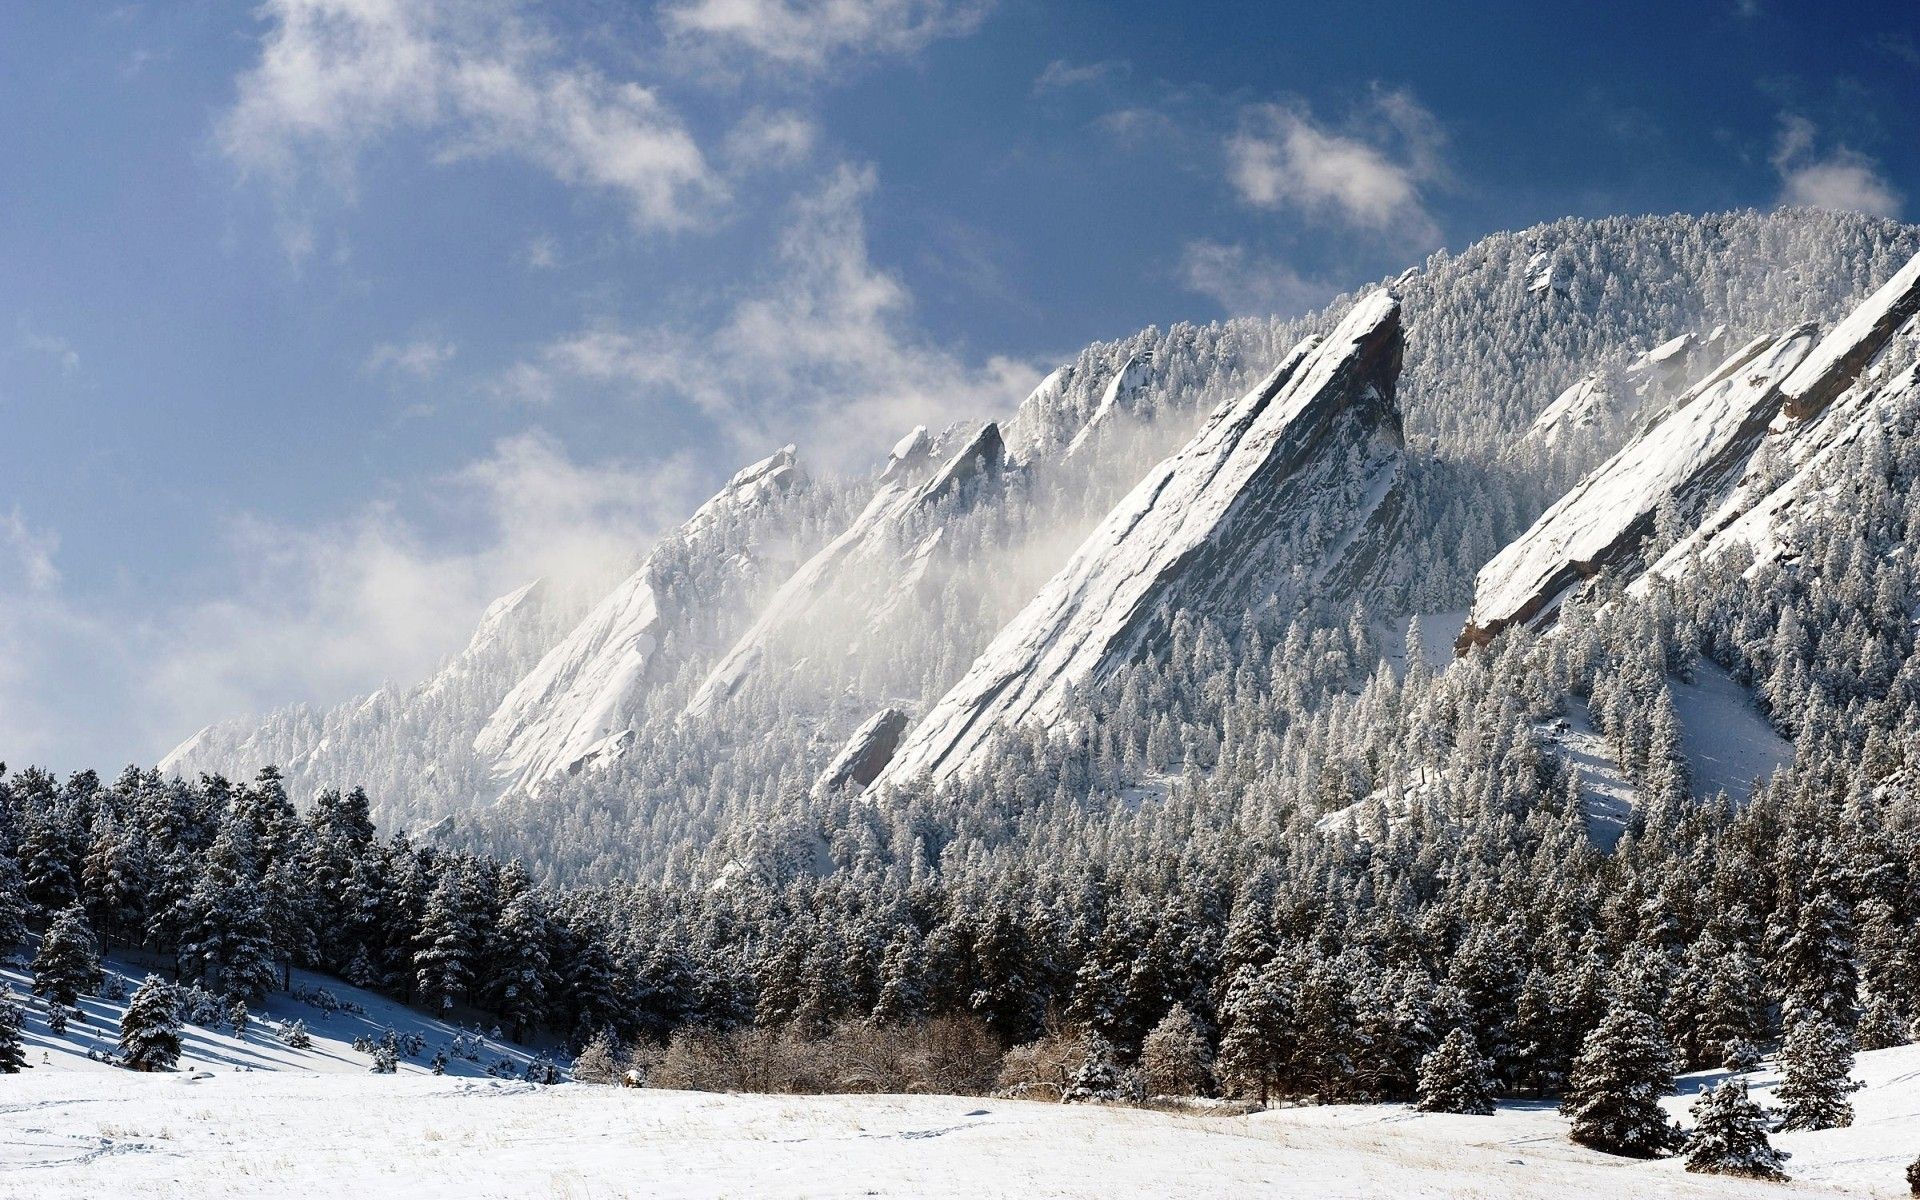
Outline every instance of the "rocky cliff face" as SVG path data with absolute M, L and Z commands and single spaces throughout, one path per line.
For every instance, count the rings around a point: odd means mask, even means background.
M 850 644 L 872 620 L 892 605 L 924 575 L 940 545 L 938 528 L 914 539 L 915 522 L 946 504 L 965 505 L 997 480 L 1006 464 L 1005 447 L 996 423 L 983 424 L 941 463 L 941 448 L 919 431 L 897 445 L 871 501 L 847 529 L 803 565 L 780 587 L 754 624 L 716 664 L 685 709 L 686 717 L 707 717 L 736 692 L 789 633 L 816 621 L 842 626 Z
M 1687 529 L 1722 530 L 1763 504 L 1763 494 L 1774 489 L 1759 482 L 1751 468 L 1763 443 L 1775 445 L 1789 459 L 1809 460 L 1830 423 L 1818 420 L 1833 402 L 1851 389 L 1900 328 L 1920 309 L 1920 257 L 1915 258 L 1822 338 L 1811 324 L 1748 343 L 1672 404 L 1666 414 L 1588 476 L 1479 571 L 1472 610 L 1456 646 L 1483 645 L 1512 623 L 1550 623 L 1564 598 L 1603 570 L 1640 572 L 1663 508 Z M 1718 533 L 1695 533 L 1682 541 L 1696 545 Z
M 975 769 L 996 730 L 1057 718 L 1071 688 L 1087 685 L 1143 651 L 1175 612 L 1275 601 L 1287 587 L 1351 589 L 1397 525 L 1402 435 L 1394 395 L 1403 350 L 1398 302 L 1384 290 L 1360 301 L 1327 339 L 1304 341 L 1252 392 L 1219 408 L 1187 446 L 1151 472 L 1115 509 L 915 729 L 879 779 L 881 786 L 927 776 L 936 781 Z
M 625 581 L 605 598 L 509 692 L 475 740 L 475 750 L 488 763 L 503 786 L 537 792 L 544 782 L 609 760 L 620 752 L 630 719 L 669 621 L 656 594 L 655 573 L 661 550 L 656 550 Z M 801 476 L 791 446 L 740 471 L 681 528 L 670 543 L 677 552 L 695 548 L 716 525 L 762 505 L 797 482 Z

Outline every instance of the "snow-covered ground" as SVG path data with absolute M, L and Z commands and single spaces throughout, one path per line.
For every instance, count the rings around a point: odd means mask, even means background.
M 146 1076 L 122 1072 L 36 1071 L 0 1082 L 0 1194 L 48 1199 L 171 1196 L 594 1197 L 1041 1196 L 1516 1197 L 1905 1195 L 1904 1168 L 1920 1144 L 1920 1046 L 1861 1055 L 1857 1122 L 1852 1129 L 1780 1136 L 1795 1182 L 1787 1186 L 1688 1175 L 1679 1161 L 1639 1162 L 1590 1153 L 1566 1140 L 1564 1121 L 1546 1104 L 1509 1105 L 1492 1118 L 1425 1115 L 1394 1105 L 1290 1109 L 1247 1116 L 1217 1116 L 939 1096 L 805 1097 L 723 1095 L 431 1077 L 212 1071 Z M 1683 1080 L 1689 1094 L 1712 1077 Z M 1668 1101 L 1681 1116 L 1691 1096 Z
M 1694 682 L 1668 681 L 1682 735 L 1682 750 L 1688 762 L 1692 792 L 1703 797 L 1724 789 L 1737 803 L 1748 798 L 1756 779 L 1763 779 L 1793 759 L 1793 746 L 1776 732 L 1761 713 L 1751 693 L 1713 662 L 1703 659 L 1696 664 Z
M 254 1007 L 244 1037 L 236 1037 L 223 1021 L 218 1029 L 189 1024 L 183 1027 L 181 1071 L 241 1072 L 286 1071 L 313 1074 L 370 1073 L 372 1056 L 351 1048 L 356 1038 L 380 1039 L 389 1028 L 402 1037 L 415 1036 L 424 1045 L 421 1054 L 399 1059 L 398 1071 L 427 1075 L 436 1049 L 464 1052 L 450 1057 L 444 1071 L 451 1075 L 485 1077 L 489 1064 L 504 1074 L 503 1062 L 522 1075 L 533 1051 L 490 1036 L 492 1031 L 428 1017 L 418 1011 L 331 977 L 295 970 L 292 992 L 276 992 Z M 24 1079 L 79 1073 L 102 1075 L 117 1081 L 131 1077 L 131 1073 L 88 1055 L 91 1050 L 104 1058 L 116 1054 L 120 1020 L 126 1002 L 86 996 L 79 1002 L 86 1019 L 71 1020 L 64 1035 L 55 1036 L 46 1028 L 43 1003 L 30 997 L 31 977 L 18 962 L 0 962 L 0 976 L 26 1008 L 25 1037 L 28 1062 L 36 1069 L 26 1075 L 0 1078 L 0 1100 L 12 1094 Z M 147 974 L 147 966 L 131 955 L 114 954 L 104 964 L 128 997 Z M 311 1043 L 307 1049 L 294 1049 L 278 1037 L 280 1028 L 296 1020 L 305 1024 Z M 0 1177 L 0 1197 L 10 1196 L 4 1177 Z

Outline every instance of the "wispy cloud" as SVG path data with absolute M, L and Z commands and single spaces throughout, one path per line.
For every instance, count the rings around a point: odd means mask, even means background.
M 1035 79 L 1032 90 L 1036 96 L 1047 92 L 1094 85 L 1125 76 L 1131 72 L 1131 64 L 1124 60 L 1108 60 L 1086 63 L 1077 63 L 1064 59 L 1057 59 L 1050 62 Z
M 735 50 L 772 65 L 803 74 L 817 73 L 842 60 L 915 54 L 936 39 L 973 33 L 991 6 L 988 0 L 680 0 L 665 7 L 662 20 L 671 33 L 705 46 Z
M 813 119 L 793 109 L 768 110 L 757 108 L 748 112 L 725 137 L 724 150 L 727 161 L 737 168 L 760 168 L 791 165 L 805 160 L 812 152 L 820 133 Z
M 1322 303 L 1338 289 L 1306 278 L 1282 262 L 1254 254 L 1242 245 L 1198 240 L 1186 245 L 1181 264 L 1182 283 L 1190 290 L 1213 299 L 1231 315 L 1294 315 Z
M 941 424 L 959 417 L 991 413 L 1016 402 L 1040 375 L 1040 366 L 996 357 L 974 365 L 933 343 L 912 324 L 912 294 L 898 278 L 871 261 L 863 207 L 877 184 L 872 170 L 843 166 L 794 203 L 771 274 L 733 300 L 710 330 L 657 326 L 634 329 L 606 322 L 553 341 L 509 370 L 500 381 L 501 391 L 535 401 L 550 401 L 583 388 L 613 388 L 637 403 L 678 411 L 690 402 L 738 453 L 764 452 L 765 445 L 800 440 L 814 461 L 837 466 L 856 464 L 916 423 Z
M 72 376 L 80 370 L 81 356 L 72 344 L 64 338 L 33 329 L 22 323 L 18 332 L 18 345 L 21 350 L 33 355 L 46 358 L 55 364 L 63 375 Z
M 433 378 L 457 355 L 457 346 L 451 341 L 426 338 L 398 344 L 390 343 L 379 345 L 369 355 L 364 365 L 369 373 L 396 373 L 420 380 Z
M 1883 175 L 1876 160 L 1840 145 L 1823 154 L 1817 152 L 1818 129 L 1810 120 L 1797 114 L 1783 114 L 1771 162 L 1781 179 L 1780 204 L 1854 211 L 1891 218 L 1899 216 L 1904 197 Z
M 510 3 L 461 4 L 453 0 L 268 0 L 260 12 L 269 25 L 257 63 L 239 79 L 237 101 L 218 124 L 219 145 L 242 170 L 271 177 L 291 191 L 310 185 L 316 173 L 351 195 L 357 158 L 366 147 L 403 130 L 429 135 L 441 162 L 497 154 L 535 164 L 563 182 L 612 194 L 624 203 L 635 226 L 646 229 L 681 229 L 707 218 L 728 192 L 686 127 L 654 90 L 560 57 L 554 40 Z
M 97 761 L 57 761 L 61 768 L 99 766 L 160 753 L 204 723 L 302 701 L 327 703 L 391 680 L 415 680 L 458 647 L 489 600 L 535 577 L 547 578 L 561 594 L 597 589 L 696 504 L 706 480 L 687 456 L 649 462 L 581 462 L 543 432 L 533 431 L 498 441 L 486 455 L 411 488 L 407 514 L 395 502 L 366 502 L 336 520 L 300 527 L 245 513 L 228 523 L 224 555 L 196 565 L 196 574 L 215 583 L 212 598 L 151 599 L 140 618 L 117 616 L 66 587 L 55 561 L 60 539 L 14 512 L 0 515 L 0 755 L 17 767 L 56 753 L 92 755 Z M 53 687 L 49 681 L 84 672 L 86 688 Z
M 0 580 L 10 579 L 32 591 L 47 591 L 59 583 L 60 574 L 53 562 L 60 542 L 56 534 L 31 528 L 16 506 L 9 512 L 0 515 L 0 553 Z
M 1243 109 L 1238 129 L 1227 140 L 1228 177 L 1241 200 L 1257 208 L 1288 209 L 1365 229 L 1400 234 L 1417 241 L 1432 241 L 1438 229 L 1426 206 L 1422 189 L 1443 180 L 1445 135 L 1436 119 L 1406 91 L 1377 90 L 1368 108 L 1339 131 L 1316 121 L 1303 102 L 1259 104 Z

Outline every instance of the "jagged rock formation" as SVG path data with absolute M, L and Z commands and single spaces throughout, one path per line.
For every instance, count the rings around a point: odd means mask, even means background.
M 1125 412 L 1146 387 L 1152 358 L 1150 350 L 1131 356 L 1109 383 L 1095 411 L 1070 442 L 1066 454 L 1071 456 L 1079 452 L 1119 413 Z
M 846 789 L 860 791 L 873 782 L 891 760 L 908 725 L 908 716 L 903 710 L 890 706 L 877 712 L 857 729 L 835 757 L 822 772 L 815 786 L 815 791 L 823 795 Z
M 910 735 L 879 782 L 896 783 L 926 775 L 940 780 L 975 768 L 995 730 L 1057 718 L 1071 688 L 1087 685 L 1140 653 L 1176 609 L 1216 610 L 1225 602 L 1254 603 L 1272 596 L 1279 581 L 1297 570 L 1307 587 L 1348 591 L 1375 562 L 1397 523 L 1402 434 L 1394 396 L 1403 345 L 1398 301 L 1383 290 L 1359 302 L 1326 341 L 1304 341 L 1254 391 L 1219 408 L 1193 440 L 1138 484 Z
M 1662 505 L 1690 522 L 1733 504 L 1736 513 L 1708 519 L 1708 527 L 1724 528 L 1757 502 L 1739 486 L 1764 438 L 1790 443 L 1804 439 L 1816 418 L 1845 391 L 1920 306 L 1920 257 L 1916 257 L 1823 338 L 1808 324 L 1772 340 L 1754 339 L 1678 400 L 1667 414 L 1587 477 L 1479 572 L 1471 615 L 1456 645 L 1462 650 L 1488 642 L 1509 624 L 1552 620 L 1564 595 L 1581 583 L 1608 568 L 1629 568 L 1642 557 Z
M 632 709 L 665 633 L 666 620 L 654 583 L 661 550 L 656 549 L 621 585 L 608 595 L 509 692 L 473 744 L 504 785 L 536 792 L 544 781 L 616 758 L 629 738 Z M 739 472 L 676 533 L 677 549 L 693 548 L 721 521 L 758 507 L 795 484 L 801 477 L 791 445 Z
M 872 499 L 848 529 L 800 567 L 775 594 L 759 618 L 714 667 L 685 709 L 687 717 L 705 717 L 732 696 L 785 633 L 832 610 L 831 619 L 850 628 L 864 625 L 889 607 L 923 575 L 940 539 L 937 528 L 901 559 L 897 543 L 915 518 L 948 501 L 963 501 L 981 483 L 996 480 L 1006 463 L 1005 447 L 997 424 L 988 421 L 929 477 L 924 471 L 938 449 L 919 429 L 897 445 Z

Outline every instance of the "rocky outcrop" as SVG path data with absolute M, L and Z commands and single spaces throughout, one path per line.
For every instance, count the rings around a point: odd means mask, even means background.
M 934 461 L 932 443 L 911 435 L 895 448 L 911 457 L 892 457 L 871 500 L 847 530 L 806 562 L 779 588 L 753 625 L 716 664 L 685 709 L 686 717 L 705 717 L 734 695 L 785 633 L 815 619 L 832 607 L 833 619 L 852 630 L 863 627 L 871 616 L 896 602 L 902 586 L 911 586 L 927 569 L 938 542 L 938 529 L 920 538 L 903 554 L 899 545 L 915 519 L 948 502 L 963 503 L 1002 473 L 1007 457 L 998 426 L 989 421 L 928 476 L 924 464 Z
M 820 775 L 815 786 L 816 793 L 824 795 L 850 789 L 856 792 L 863 790 L 876 779 L 891 760 L 908 725 L 908 715 L 898 707 L 887 707 L 872 716 L 857 729 Z
M 1066 453 L 1070 457 L 1082 451 L 1116 415 L 1130 410 L 1149 381 L 1152 356 L 1148 351 L 1131 356 L 1109 382 L 1097 407 L 1069 444 Z
M 1512 623 L 1550 623 L 1566 595 L 1603 570 L 1640 572 L 1660 508 L 1669 505 L 1693 532 L 1682 540 L 1697 546 L 1763 505 L 1759 492 L 1772 489 L 1748 469 L 1764 440 L 1778 443 L 1787 457 L 1809 458 L 1829 422 L 1817 421 L 1828 406 L 1848 391 L 1898 330 L 1920 307 L 1920 257 L 1915 258 L 1822 338 L 1810 324 L 1773 339 L 1755 339 L 1673 403 L 1666 414 L 1588 476 L 1478 572 L 1471 615 L 1456 644 L 1461 651 L 1487 642 Z
M 473 743 L 506 788 L 537 792 L 546 781 L 613 760 L 631 740 L 630 721 L 648 679 L 650 665 L 665 636 L 667 623 L 656 588 L 658 549 L 606 597 L 507 694 Z M 791 445 L 739 472 L 672 537 L 678 551 L 697 546 L 717 523 L 761 506 L 802 478 Z
M 1384 290 L 1359 301 L 1327 340 L 1307 339 L 1251 393 L 1222 405 L 1184 448 L 1154 469 L 1111 513 L 910 734 L 876 786 L 925 777 L 941 780 L 974 769 L 994 732 L 1025 723 L 1057 720 L 1072 689 L 1096 682 L 1152 645 L 1173 613 L 1301 599 L 1281 594 L 1288 588 L 1351 590 L 1374 567 L 1399 526 L 1402 433 L 1394 397 L 1403 345 L 1398 302 Z
M 1478 573 L 1470 618 L 1456 645 L 1461 649 L 1488 642 L 1509 624 L 1552 618 L 1566 590 L 1637 553 L 1652 531 L 1660 505 L 1715 491 L 1743 466 L 1781 405 L 1780 384 L 1812 347 L 1815 331 L 1806 326 L 1778 339 L 1755 339 L 1682 397 L 1675 410 L 1612 457 L 1542 515 L 1527 532 L 1506 547 Z

